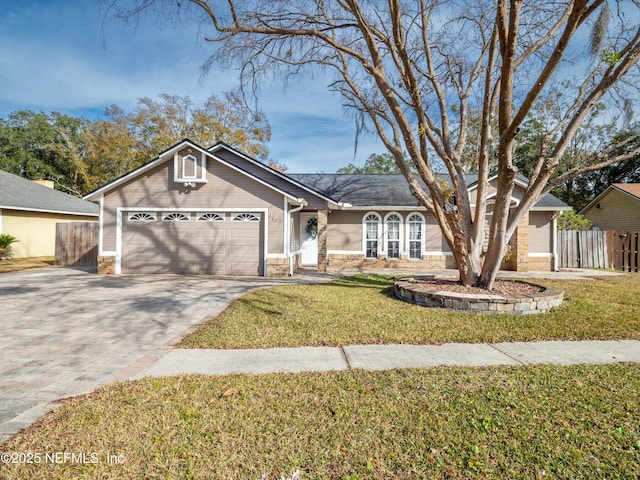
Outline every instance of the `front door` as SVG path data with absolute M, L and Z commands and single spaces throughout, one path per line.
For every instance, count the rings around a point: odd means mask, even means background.
M 318 266 L 318 223 L 317 214 L 313 213 L 302 213 L 301 216 L 301 262 L 303 266 Z

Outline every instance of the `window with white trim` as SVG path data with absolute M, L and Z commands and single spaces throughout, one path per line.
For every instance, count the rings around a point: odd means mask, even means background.
M 156 213 L 144 212 L 130 212 L 127 218 L 131 221 L 156 221 Z
M 174 182 L 182 183 L 185 188 L 194 188 L 199 184 L 207 182 L 206 157 L 205 153 L 197 151 L 195 148 L 187 148 L 174 153 Z
M 378 258 L 379 244 L 379 233 L 380 217 L 375 214 L 368 214 L 365 219 L 365 254 L 366 258 Z
M 198 161 L 196 157 L 191 154 L 187 154 L 182 159 L 182 172 L 181 178 L 186 179 L 193 179 L 197 178 L 197 173 Z
M 242 213 L 237 215 L 232 218 L 232 221 L 237 222 L 239 221 L 256 222 L 260 221 L 259 217 L 253 214 L 247 213 Z
M 401 218 L 396 214 L 387 215 L 386 222 L 387 255 L 388 259 L 400 259 L 400 232 Z
M 407 218 L 408 228 L 408 236 L 409 258 L 412 259 L 422 259 L 422 239 L 423 219 L 421 215 L 413 214 Z
M 198 215 L 197 220 L 198 221 L 205 221 L 222 222 L 225 220 L 223 216 L 217 213 L 209 212 Z
M 190 215 L 189 215 L 182 213 L 166 213 L 165 215 L 164 213 L 162 220 L 165 221 L 190 221 Z

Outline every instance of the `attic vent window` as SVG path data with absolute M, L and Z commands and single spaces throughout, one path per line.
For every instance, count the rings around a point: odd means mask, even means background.
M 130 213 L 128 217 L 130 221 L 156 221 L 156 213 L 138 212 L 136 213 Z
M 164 215 L 162 220 L 165 221 L 190 221 L 190 216 L 187 215 L 182 213 L 169 213 Z
M 203 153 L 194 152 L 191 149 L 187 150 L 183 150 L 174 154 L 174 182 L 182 184 L 185 186 L 194 187 L 199 183 L 206 183 L 206 155 Z
M 212 221 L 219 222 L 224 221 L 224 217 L 219 214 L 215 213 L 205 213 L 198 216 L 197 221 Z
M 239 221 L 256 222 L 260 220 L 256 215 L 248 213 L 243 213 L 237 215 L 233 217 L 232 221 L 236 222 Z
M 191 179 L 196 178 L 197 174 L 197 160 L 195 156 L 190 154 L 183 157 L 182 166 L 182 179 Z

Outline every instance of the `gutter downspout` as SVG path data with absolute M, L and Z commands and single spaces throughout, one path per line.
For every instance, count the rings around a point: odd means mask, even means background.
M 553 269 L 554 273 L 559 271 L 558 263 L 558 257 L 557 244 L 558 240 L 557 229 L 557 218 L 563 213 L 559 211 L 553 215 L 552 220 L 552 247 Z
M 291 231 L 290 233 L 291 218 L 291 214 L 296 213 L 300 211 L 309 204 L 305 199 L 300 199 L 301 204 L 297 207 L 293 209 L 287 211 L 287 237 L 286 241 L 287 251 L 286 253 L 289 261 L 289 277 L 293 276 L 293 264 L 291 250 L 291 243 L 290 239 Z

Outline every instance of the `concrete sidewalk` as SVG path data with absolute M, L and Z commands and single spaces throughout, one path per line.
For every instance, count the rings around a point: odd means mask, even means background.
M 58 399 L 89 393 L 106 384 L 145 376 L 190 373 L 218 374 L 316 371 L 361 368 L 376 370 L 441 365 L 514 365 L 543 362 L 566 363 L 640 362 L 640 342 L 552 342 L 488 345 L 453 344 L 439 346 L 383 345 L 255 350 L 172 350 L 171 346 L 187 332 L 206 318 L 220 313 L 235 299 L 251 290 L 289 283 L 326 283 L 344 273 L 325 274 L 307 270 L 293 278 L 219 277 L 172 275 L 131 275 L 105 277 L 74 269 L 49 268 L 0 275 L 0 316 L 3 320 L 3 334 L 0 338 L 0 444 L 21 429 L 30 425 L 38 418 L 59 405 Z M 559 272 L 509 272 L 503 274 L 539 278 L 587 279 L 615 273 L 589 270 L 572 270 Z M 385 270 L 378 273 L 407 276 L 410 272 Z M 455 276 L 456 271 L 448 270 L 428 273 Z
M 239 373 L 258 374 L 281 372 L 330 371 L 353 369 L 382 370 L 442 366 L 511 366 L 541 364 L 567 365 L 574 364 L 601 364 L 625 362 L 640 363 L 640 341 L 634 340 L 606 341 L 564 341 L 518 342 L 490 344 L 467 344 L 455 343 L 440 345 L 357 345 L 341 347 L 308 347 L 234 350 L 178 349 L 171 350 L 137 375 L 136 378 L 185 374 L 205 374 L 218 375 Z

